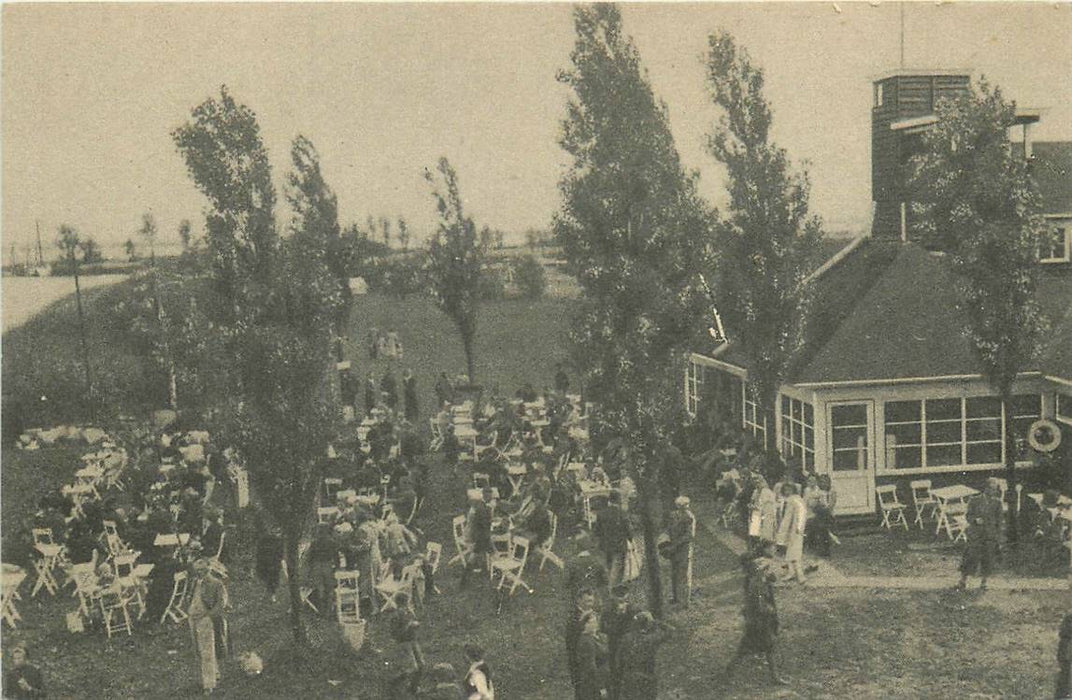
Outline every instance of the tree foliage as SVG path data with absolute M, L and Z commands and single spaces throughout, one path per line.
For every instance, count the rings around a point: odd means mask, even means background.
M 226 302 L 220 309 L 221 313 L 233 313 L 252 286 L 270 284 L 276 272 L 274 259 L 279 245 L 274 216 L 275 191 L 271 178 L 271 170 L 254 112 L 234 99 L 223 85 L 219 99 L 209 98 L 193 109 L 190 121 L 176 129 L 172 135 L 178 149 L 184 158 L 190 175 L 195 184 L 209 200 L 211 208 L 206 217 L 207 239 L 214 279 L 220 298 Z
M 514 262 L 514 280 L 522 297 L 529 299 L 539 299 L 545 294 L 547 286 L 546 274 L 542 265 L 534 255 L 526 255 Z
M 438 226 L 429 246 L 428 273 L 432 292 L 438 305 L 455 324 L 461 337 L 466 358 L 469 381 L 475 384 L 474 345 L 477 329 L 477 315 L 480 298 L 481 282 L 488 251 L 478 242 L 477 228 L 473 220 L 465 214 L 455 171 L 446 158 L 441 158 L 437 166 L 438 180 L 430 171 L 425 173 L 426 180 L 433 185 L 433 193 L 439 218 Z
M 1039 242 L 1045 229 L 1040 212 L 1040 200 L 1027 163 L 1007 137 L 1015 116 L 1015 104 L 1005 101 L 1001 93 L 983 80 L 979 86 L 951 100 L 942 101 L 937 107 L 938 122 L 923 137 L 923 151 L 912 159 L 913 210 L 917 217 L 912 236 L 929 245 L 951 253 L 960 289 L 960 306 L 967 320 L 966 331 L 971 339 L 983 374 L 1006 403 L 1013 393 L 1013 382 L 1035 357 L 1046 326 L 1036 296 Z M 1010 479 L 1014 479 L 1015 449 L 1007 434 L 1006 463 Z
M 786 152 L 769 138 L 773 114 L 764 96 L 764 73 L 726 32 L 709 36 L 706 69 L 711 100 L 723 111 L 708 140 L 709 153 L 725 165 L 728 177 L 729 213 L 719 230 L 718 243 L 721 259 L 716 290 L 719 309 L 731 338 L 740 343 L 748 359 L 749 385 L 758 403 L 771 412 L 777 393 L 802 345 L 810 295 L 804 280 L 816 262 L 821 232 L 819 220 L 808 213 L 809 183 L 806 171 L 794 172 Z
M 572 334 L 576 366 L 581 368 L 587 394 L 600 405 L 600 417 L 611 433 L 630 441 L 644 524 L 650 604 L 656 612 L 662 608 L 656 548 L 658 472 L 670 447 L 673 428 L 681 419 L 681 380 L 686 350 L 707 304 L 700 276 L 711 255 L 709 244 L 710 214 L 697 195 L 695 175 L 684 172 L 670 131 L 665 106 L 655 98 L 633 42 L 623 34 L 619 9 L 609 3 L 574 9 L 576 37 L 571 68 L 558 78 L 573 91 L 559 144 L 572 158 L 572 166 L 560 184 L 564 202 L 553 227 L 570 269 L 584 291 L 584 301 Z

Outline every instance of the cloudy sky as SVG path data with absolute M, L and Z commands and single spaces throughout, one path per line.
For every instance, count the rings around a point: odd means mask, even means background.
M 304 133 L 319 148 L 326 177 L 338 195 L 342 222 L 404 216 L 418 235 L 432 229 L 435 214 L 422 172 L 445 154 L 458 170 L 462 192 L 477 223 L 514 231 L 547 226 L 559 203 L 557 182 L 567 161 L 556 143 L 567 94 L 554 75 L 568 64 L 574 34 L 568 4 L 471 4 L 7 5 L 2 8 L 2 230 L 4 255 L 33 241 L 37 221 L 47 242 L 64 221 L 109 245 L 119 245 L 137 230 L 142 212 L 153 211 L 165 239 L 176 241 L 178 222 L 189 217 L 200 231 L 205 201 L 193 186 L 169 135 L 198 103 L 227 83 L 235 97 L 255 110 L 281 186 L 293 137 Z M 623 8 L 626 30 L 634 37 L 657 94 L 667 103 L 682 160 L 702 173 L 702 190 L 714 204 L 722 200 L 723 175 L 702 147 L 716 114 L 704 90 L 702 56 L 708 32 L 729 29 L 765 69 L 775 116 L 775 136 L 797 162 L 808 161 L 813 183 L 813 207 L 832 229 L 866 229 L 870 214 L 869 127 L 872 78 L 900 64 L 900 8 L 896 3 L 838 3 L 801 4 L 643 4 Z M 905 64 L 911 68 L 957 68 L 985 74 L 1022 105 L 1048 108 L 1034 134 L 1037 139 L 1072 139 L 1072 4 L 936 4 L 910 2 L 905 9 Z

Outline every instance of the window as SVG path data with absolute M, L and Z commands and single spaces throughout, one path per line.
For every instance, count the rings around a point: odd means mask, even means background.
M 766 448 L 767 444 L 766 437 L 766 418 L 755 402 L 751 392 L 742 383 L 743 401 L 743 424 L 745 431 L 754 436 L 759 444 Z
M 886 465 L 888 469 L 912 469 L 961 465 L 996 464 L 1002 462 L 1002 416 L 1000 400 L 994 397 L 929 399 L 924 401 L 894 401 L 885 403 Z
M 686 384 L 686 407 L 690 415 L 696 415 L 702 392 L 706 372 L 706 368 L 697 362 L 691 361 L 687 365 Z
M 884 86 L 881 82 L 875 84 L 874 89 L 874 107 L 882 107 L 884 104 Z
M 863 404 L 831 406 L 832 467 L 833 471 L 854 471 L 867 469 L 868 460 L 868 413 L 867 406 Z
M 812 405 L 798 400 L 783 396 L 781 402 L 782 440 L 782 448 L 783 456 L 793 456 L 798 457 L 804 470 L 808 471 L 814 468 L 815 459 L 814 452 L 814 418 Z
M 1053 226 L 1043 232 L 1043 239 L 1041 243 L 1039 257 L 1041 262 L 1070 262 L 1070 244 L 1068 230 L 1065 226 Z
M 1072 424 L 1072 394 L 1056 394 L 1055 399 L 1055 416 L 1057 420 L 1065 423 Z
M 1041 417 L 1041 394 L 1027 394 L 1025 395 L 1014 395 L 1010 401 L 1010 412 L 1012 416 L 1012 424 L 1013 436 L 1017 441 L 1026 440 L 1030 426 Z

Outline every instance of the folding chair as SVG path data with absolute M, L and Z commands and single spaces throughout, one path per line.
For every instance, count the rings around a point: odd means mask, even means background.
M 386 574 L 379 583 L 375 584 L 374 588 L 380 598 L 380 604 L 379 611 L 398 610 L 399 598 L 405 598 L 407 608 L 413 613 L 413 585 L 420 563 L 410 564 L 402 569 L 400 578 L 396 579 L 389 573 L 390 563 L 385 561 Z
M 79 612 L 86 618 L 90 618 L 90 608 L 95 598 L 96 593 L 97 579 L 95 565 L 92 561 L 86 563 L 71 565 L 68 574 L 76 589 L 72 594 L 78 598 Z
M 143 593 L 144 582 L 135 573 L 136 560 L 139 553 L 126 553 L 116 556 L 113 560 L 114 570 L 116 581 L 125 592 L 129 592 L 128 603 L 132 602 L 137 604 L 139 608 L 139 620 L 145 612 Z
M 359 571 L 336 571 L 334 574 L 336 586 L 335 590 L 336 596 L 336 614 L 338 622 L 345 624 L 360 622 L 361 618 L 360 614 Z
M 940 516 L 942 525 L 951 541 L 955 542 L 959 540 L 967 540 L 966 530 L 968 525 L 966 517 L 968 505 L 963 502 L 954 502 L 945 505 L 942 509 Z
M 534 592 L 532 588 L 521 579 L 527 560 L 531 542 L 525 537 L 513 537 L 511 544 L 510 551 L 505 555 L 493 557 L 491 561 L 491 568 L 493 572 L 499 574 L 500 578 L 497 588 L 501 590 L 509 579 L 510 583 L 509 595 L 513 595 L 519 585 L 524 587 L 530 593 Z
M 31 597 L 35 597 L 42 587 L 51 594 L 55 595 L 59 587 L 53 573 L 54 570 L 60 562 L 64 550 L 63 546 L 53 543 L 51 529 L 33 528 L 33 533 L 35 544 L 35 548 L 41 555 L 34 563 L 37 578 L 31 593 Z
M 548 560 L 559 568 L 564 570 L 565 564 L 563 560 L 552 551 L 557 535 L 557 517 L 554 513 L 550 513 L 551 531 L 549 538 L 543 544 L 536 547 L 536 553 L 541 556 L 538 572 L 542 572 L 543 567 Z
M 452 530 L 454 542 L 456 549 L 456 555 L 449 560 L 448 565 L 460 562 L 464 566 L 467 558 L 472 549 L 472 545 L 466 541 L 466 517 L 464 514 L 456 516 L 452 519 Z
M 175 623 L 181 623 L 185 621 L 188 616 L 184 606 L 189 584 L 188 573 L 185 571 L 179 571 L 174 574 L 173 583 L 173 589 L 167 606 L 158 623 L 162 625 L 168 617 Z
M 18 588 L 26 578 L 26 574 L 20 570 L 12 574 L 5 575 L 2 587 L 2 600 L 0 600 L 0 616 L 12 629 L 16 629 L 18 621 L 22 619 L 15 605 L 15 600 L 21 598 L 18 593 Z
M 323 481 L 325 500 L 325 504 L 332 504 L 336 503 L 336 493 L 342 489 L 343 481 L 341 478 L 324 478 Z
M 879 502 L 879 506 L 882 516 L 882 525 L 888 529 L 892 529 L 892 526 L 901 523 L 907 531 L 908 524 L 904 514 L 905 506 L 899 502 L 897 495 L 896 485 L 892 485 L 879 486 L 874 488 Z M 893 520 L 890 520 L 892 514 Z
M 929 508 L 931 517 L 937 517 L 938 501 L 930 492 L 932 483 L 930 479 L 924 480 L 916 480 L 910 481 L 910 485 L 915 513 L 914 524 L 918 524 L 922 530 L 923 526 L 923 521 L 924 514 Z
M 125 631 L 129 637 L 132 633 L 132 626 L 128 606 L 131 601 L 129 594 L 121 590 L 108 590 L 102 593 L 99 599 L 102 615 L 109 640 L 114 633 Z

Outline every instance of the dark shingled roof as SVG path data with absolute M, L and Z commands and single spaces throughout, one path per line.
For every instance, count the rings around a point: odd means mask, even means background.
M 1032 170 L 1042 198 L 1043 214 L 1061 214 L 1072 213 L 1072 142 L 1061 141 L 1059 142 L 1035 142 L 1031 143 L 1032 155 Z
M 789 379 L 796 384 L 978 374 L 979 368 L 970 339 L 964 334 L 964 319 L 957 309 L 956 279 L 945 257 L 927 252 L 915 244 L 885 243 L 870 239 L 817 281 L 815 308 L 804 350 Z M 1030 369 L 1042 369 L 1046 374 L 1072 379 L 1072 273 L 1068 270 L 1043 270 L 1040 277 L 1039 298 L 1050 325 L 1038 364 Z M 718 359 L 743 367 L 748 364 L 740 349 L 732 344 Z

